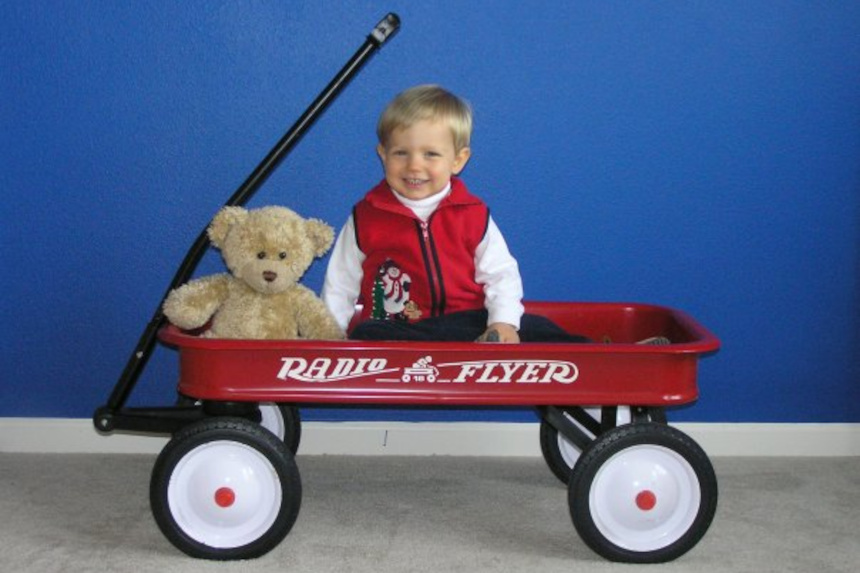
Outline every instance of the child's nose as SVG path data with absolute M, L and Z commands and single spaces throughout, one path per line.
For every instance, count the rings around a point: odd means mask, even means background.
M 414 154 L 409 157 L 408 164 L 409 169 L 420 169 L 423 165 L 423 158 L 418 154 Z

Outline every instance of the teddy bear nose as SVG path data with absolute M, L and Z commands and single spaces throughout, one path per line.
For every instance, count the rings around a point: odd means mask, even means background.
M 265 271 L 264 270 L 263 275 L 264 280 L 268 282 L 272 282 L 276 280 L 278 276 L 276 272 L 272 271 Z

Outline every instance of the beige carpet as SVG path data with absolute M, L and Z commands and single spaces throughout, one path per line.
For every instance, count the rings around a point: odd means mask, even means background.
M 160 534 L 148 506 L 149 476 L 155 457 L 134 455 L 58 455 L 0 454 L 0 572 L 192 573 L 221 572 L 493 572 L 628 572 L 648 569 L 652 571 L 825 573 L 856 571 L 860 560 L 860 535 L 855 521 L 860 513 L 860 458 L 818 459 L 762 459 L 718 458 L 713 460 L 720 483 L 720 504 L 711 530 L 691 552 L 668 565 L 636 566 L 609 563 L 594 554 L 578 538 L 568 514 L 566 490 L 538 458 L 362 457 L 298 456 L 304 491 L 301 513 L 290 535 L 270 553 L 253 561 L 220 563 L 190 559 L 176 549 Z

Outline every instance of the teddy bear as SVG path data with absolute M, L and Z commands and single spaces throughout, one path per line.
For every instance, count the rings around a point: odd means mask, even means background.
M 229 272 L 197 278 L 169 292 L 163 305 L 164 315 L 177 327 L 187 330 L 198 329 L 209 323 L 209 327 L 201 336 L 213 338 L 279 339 L 342 339 L 346 336 L 320 298 L 312 291 L 298 282 L 315 258 L 325 255 L 333 243 L 334 230 L 319 219 L 306 219 L 286 207 L 270 206 L 256 209 L 228 206 L 218 212 L 206 230 L 211 244 L 220 250 Z

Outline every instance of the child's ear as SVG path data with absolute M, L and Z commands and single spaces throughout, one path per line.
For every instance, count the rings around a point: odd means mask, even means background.
M 469 147 L 464 147 L 458 151 L 455 157 L 453 168 L 454 175 L 458 175 L 462 171 L 469 159 L 471 155 L 471 151 Z
M 380 158 L 383 162 L 384 164 L 385 158 L 385 147 L 380 142 L 377 146 L 376 151 Z

